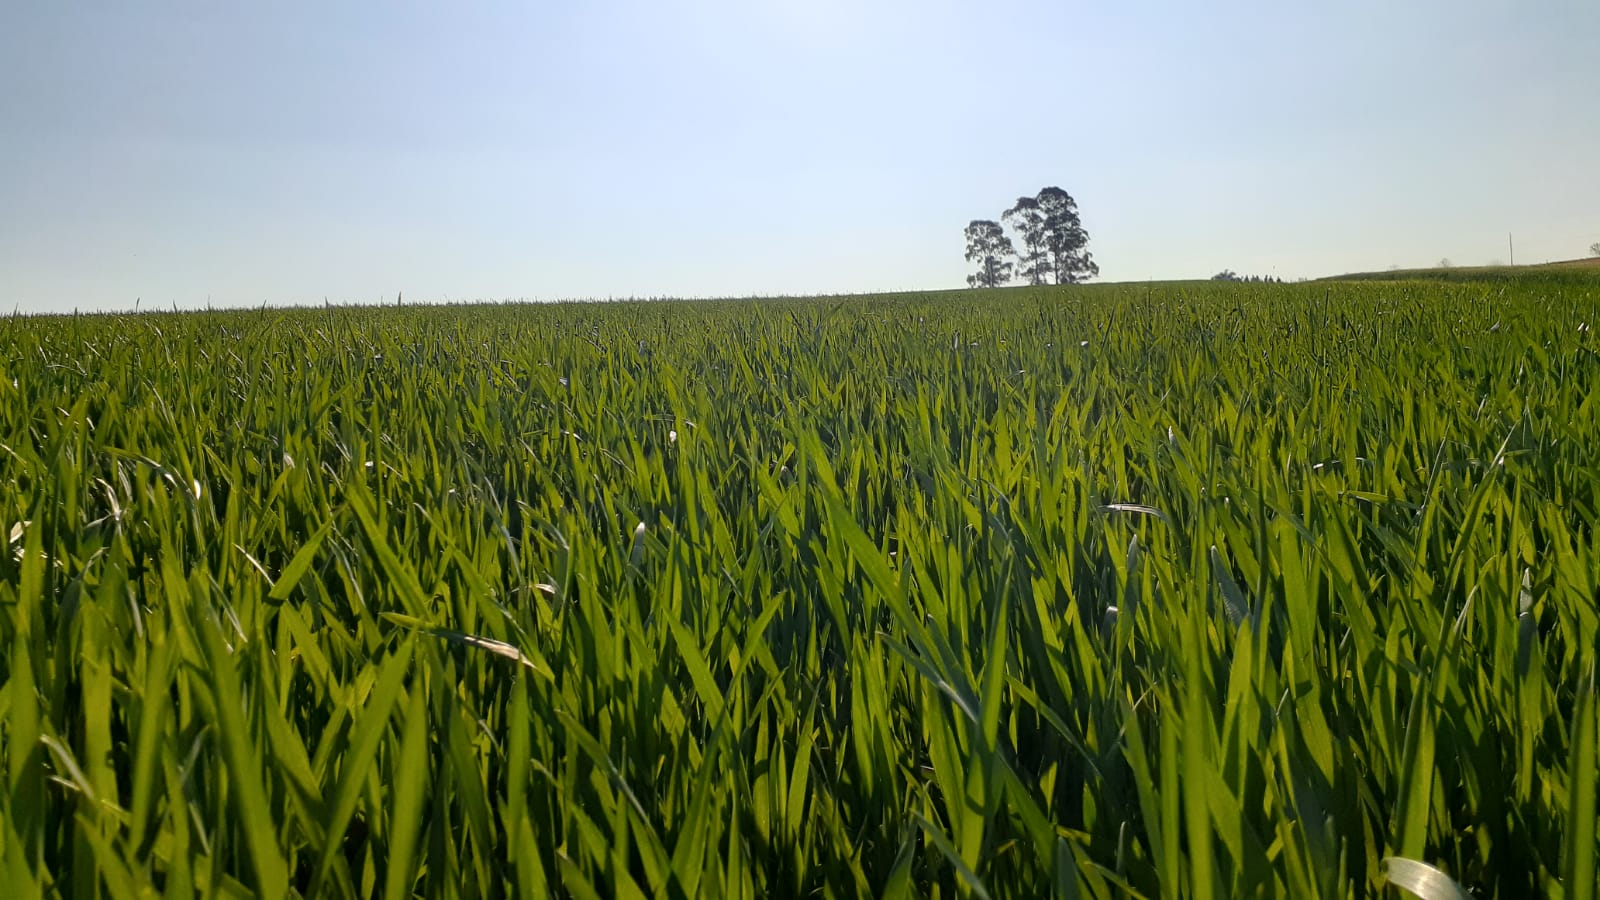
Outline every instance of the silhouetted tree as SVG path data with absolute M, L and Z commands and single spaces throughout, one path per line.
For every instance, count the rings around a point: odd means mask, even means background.
M 967 260 L 978 264 L 978 271 L 967 278 L 969 286 L 988 288 L 996 287 L 1010 280 L 1014 266 L 1009 258 L 1016 255 L 1010 239 L 999 224 L 991 220 L 973 220 L 965 230 Z
M 1230 269 L 1225 269 L 1212 277 L 1211 280 L 1218 281 L 1235 282 L 1240 280 L 1239 276 Z
M 1098 267 L 1087 250 L 1089 237 L 1081 222 L 1076 202 L 1067 192 L 1057 186 L 1042 188 L 1035 199 L 1043 221 L 1044 246 L 1049 259 L 1050 268 L 1057 284 L 1078 283 L 1098 274 Z
M 1589 252 L 1592 257 L 1600 257 L 1600 242 L 1597 242 L 1590 245 Z
M 1032 197 L 1019 197 L 1014 206 L 1002 213 L 1002 222 L 1008 225 L 1017 233 L 1023 248 L 1019 256 L 1018 276 L 1032 285 L 1044 285 L 1052 270 L 1046 246 L 1045 218 L 1037 199 Z

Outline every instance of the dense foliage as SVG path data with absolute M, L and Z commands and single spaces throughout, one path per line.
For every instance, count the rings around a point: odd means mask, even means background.
M 11 897 L 214 893 L 471 896 L 1372 896 L 1393 878 L 1416 885 L 1436 867 L 1479 896 L 1594 896 L 1596 841 L 1596 661 L 1600 439 L 1592 282 L 1051 288 L 798 301 L 275 311 L 22 319 L 0 323 L 0 636 L 0 880 Z

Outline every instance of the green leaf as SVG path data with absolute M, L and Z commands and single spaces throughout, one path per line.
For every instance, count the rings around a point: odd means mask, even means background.
M 330 520 L 326 522 L 308 538 L 283 569 L 268 595 L 269 599 L 280 602 L 286 601 L 305 574 L 309 570 L 324 539 L 331 530 L 334 523 Z
M 419 678 L 412 686 L 405 714 L 404 731 L 390 789 L 393 807 L 388 830 L 390 841 L 386 860 L 384 896 L 389 900 L 412 895 L 418 863 L 414 858 L 421 827 L 422 808 L 429 781 L 428 752 L 428 707 L 423 683 Z
M 407 638 L 382 665 L 376 681 L 366 698 L 359 718 L 355 723 L 345 751 L 342 755 L 339 779 L 333 791 L 326 831 L 326 842 L 318 858 L 317 871 L 312 883 L 314 894 L 331 871 L 350 821 L 357 807 L 363 785 L 369 774 L 381 742 L 387 731 L 393 707 L 402 690 L 410 666 L 415 638 Z
M 243 715 L 245 700 L 232 659 L 233 653 L 223 638 L 220 625 L 212 615 L 200 614 L 199 629 L 213 687 L 218 734 L 227 764 L 228 779 L 237 795 L 237 803 L 233 811 L 241 824 L 254 871 L 257 892 L 263 896 L 281 897 L 288 895 L 288 867 L 275 834 L 261 778 L 263 767 Z
M 1566 900 L 1593 900 L 1596 892 L 1596 835 L 1597 769 L 1600 765 L 1597 749 L 1594 667 L 1592 663 L 1586 684 L 1579 693 L 1571 724 L 1571 747 L 1568 770 L 1570 801 L 1563 851 L 1563 878 Z

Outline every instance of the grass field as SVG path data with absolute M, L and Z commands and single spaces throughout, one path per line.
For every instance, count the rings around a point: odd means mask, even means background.
M 10 319 L 0 329 L 0 768 L 0 880 L 8 897 L 264 896 L 882 897 L 1364 897 L 1415 884 L 1426 896 L 1501 896 L 1595 897 L 1600 446 L 1599 283 L 1541 279 L 1487 283 L 1123 286 L 782 301 L 275 311 Z

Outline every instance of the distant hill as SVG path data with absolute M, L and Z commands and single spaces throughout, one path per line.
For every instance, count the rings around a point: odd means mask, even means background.
M 1416 280 L 1447 281 L 1486 281 L 1535 280 L 1600 282 L 1600 256 L 1531 265 L 1513 266 L 1471 266 L 1401 269 L 1373 272 L 1351 273 L 1317 279 L 1321 281 L 1393 281 Z

